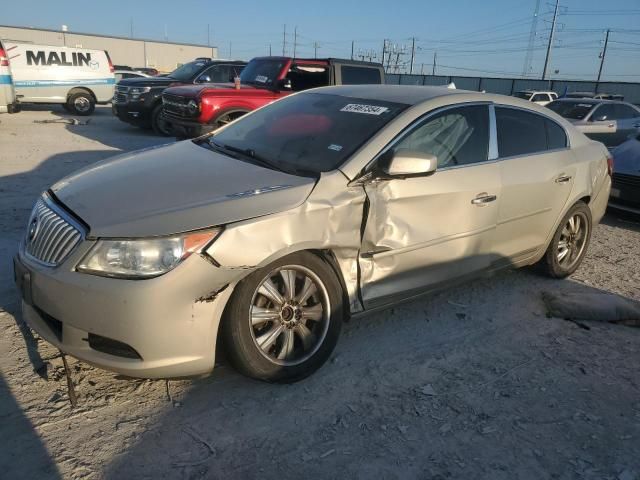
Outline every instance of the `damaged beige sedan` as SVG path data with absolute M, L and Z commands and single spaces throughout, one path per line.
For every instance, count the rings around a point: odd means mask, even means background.
M 510 97 L 440 88 L 391 86 L 342 86 L 297 93 L 256 111 L 206 137 L 123 155 L 76 173 L 53 185 L 36 203 L 15 262 L 16 281 L 22 294 L 24 319 L 44 338 L 66 353 L 101 367 L 135 377 L 176 377 L 211 372 L 218 351 L 224 346 L 234 367 L 250 377 L 271 381 L 293 381 L 309 375 L 325 362 L 336 345 L 343 320 L 456 283 L 488 271 L 540 263 L 553 278 L 571 275 L 584 257 L 593 228 L 604 214 L 611 184 L 607 150 L 547 109 Z

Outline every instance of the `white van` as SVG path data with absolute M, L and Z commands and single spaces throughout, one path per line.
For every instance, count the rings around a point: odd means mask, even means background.
M 0 113 L 16 113 L 19 109 L 16 103 L 15 94 L 11 72 L 9 61 L 1 40 L 0 43 Z
M 6 52 L 11 63 L 13 79 L 17 98 L 20 103 L 54 103 L 61 104 L 72 113 L 79 115 L 90 115 L 94 110 L 96 105 L 110 102 L 113 96 L 115 81 L 113 65 L 106 51 L 77 48 L 5 42 Z

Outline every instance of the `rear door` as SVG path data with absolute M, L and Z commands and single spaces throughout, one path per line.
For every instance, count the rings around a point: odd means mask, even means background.
M 489 267 L 491 246 L 497 218 L 500 175 L 498 164 L 489 158 L 489 137 L 490 127 L 489 110 L 487 104 L 475 104 L 443 109 L 417 121 L 379 157 L 387 156 L 391 151 L 406 150 L 437 155 L 439 168 L 431 176 L 375 181 L 364 186 L 369 204 L 359 260 L 361 275 L 361 291 L 366 308 L 371 308 L 414 295 L 435 285 Z
M 502 188 L 498 214 L 495 241 L 495 253 L 506 262 L 512 262 L 526 257 L 542 246 L 555 222 L 563 210 L 572 187 L 576 170 L 573 154 L 568 147 L 567 135 L 563 128 L 548 117 L 527 110 L 504 106 L 496 106 L 495 111 L 501 184 Z
M 2 42 L 0 40 L 0 113 L 7 113 L 10 107 L 9 106 L 15 103 L 15 95 L 9 62 L 8 54 L 4 49 Z

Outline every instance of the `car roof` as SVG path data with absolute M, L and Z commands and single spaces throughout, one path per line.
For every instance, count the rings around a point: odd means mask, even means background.
M 469 94 L 483 95 L 482 93 L 456 89 L 450 89 L 445 86 L 419 86 L 397 85 L 386 85 L 373 84 L 369 85 L 348 85 L 324 87 L 313 89 L 312 92 L 318 93 L 340 95 L 342 96 L 398 103 L 409 105 L 415 105 L 435 98 L 454 95 Z

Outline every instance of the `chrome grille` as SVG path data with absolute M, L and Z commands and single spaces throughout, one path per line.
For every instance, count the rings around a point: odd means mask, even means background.
M 25 251 L 29 256 L 42 263 L 49 266 L 57 266 L 68 256 L 81 239 L 82 235 L 81 231 L 69 222 L 47 204 L 48 203 L 42 198 L 37 201 L 34 207 L 30 218 L 25 239 Z
M 116 85 L 113 100 L 114 103 L 127 103 L 127 96 L 129 88 L 130 87 Z

